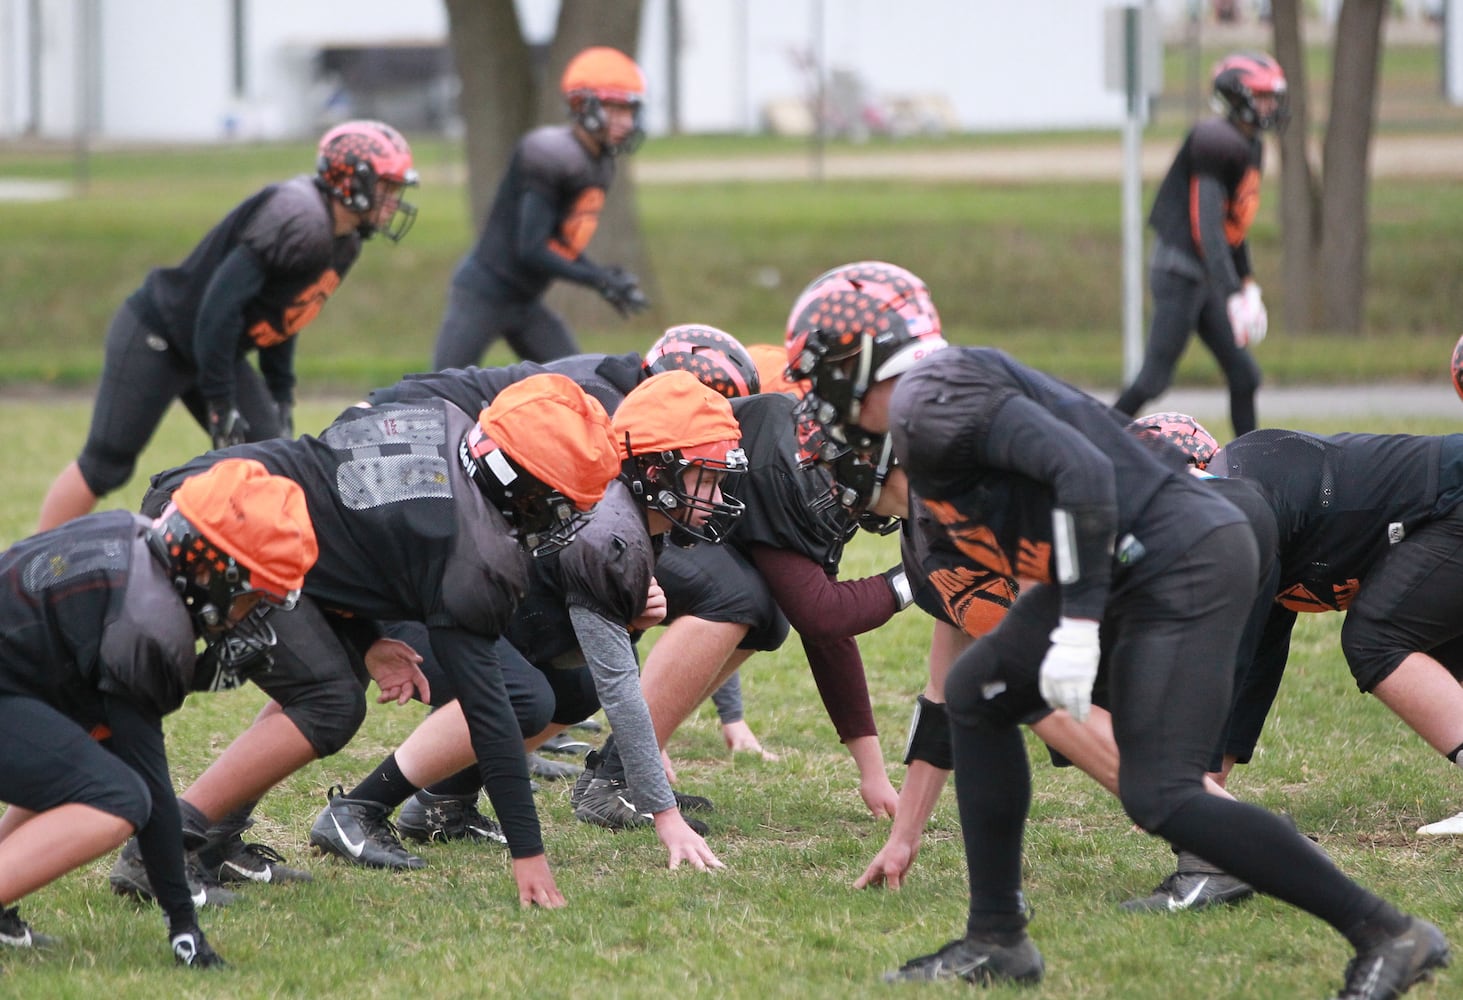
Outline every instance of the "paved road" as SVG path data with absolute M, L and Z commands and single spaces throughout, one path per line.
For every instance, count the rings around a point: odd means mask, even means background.
M 1124 165 L 1120 136 L 1115 132 L 1110 142 L 1054 143 L 974 149 L 828 153 L 821 160 L 821 176 L 826 179 L 874 179 L 1004 181 L 1043 180 L 1099 181 L 1120 179 Z M 690 183 L 813 179 L 819 173 L 811 148 L 808 153 L 753 157 L 629 161 L 639 183 Z M 1371 149 L 1372 177 L 1463 178 L 1463 135 L 1376 136 Z M 1159 180 L 1173 157 L 1174 141 L 1166 139 L 1145 142 L 1142 151 L 1142 171 L 1146 179 Z M 1278 150 L 1269 159 L 1278 165 Z
M 1297 419 L 1307 418 L 1352 416 L 1363 419 L 1369 416 L 1385 416 L 1399 418 L 1457 418 L 1463 431 L 1463 403 L 1447 381 L 1441 379 L 1435 384 L 1376 384 L 1372 385 L 1263 387 L 1258 395 L 1257 405 L 1262 425 L 1275 426 Z M 1220 388 L 1179 388 L 1171 391 L 1145 408 L 1149 411 L 1174 411 L 1223 417 L 1228 413 L 1227 391 Z M 1110 403 L 1116 394 L 1097 392 L 1099 397 Z M 1356 429 L 1365 430 L 1359 423 Z

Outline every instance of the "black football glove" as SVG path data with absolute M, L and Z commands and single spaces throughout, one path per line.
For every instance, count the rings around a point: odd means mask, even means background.
M 604 270 L 604 275 L 599 288 L 600 294 L 623 317 L 627 318 L 633 314 L 643 311 L 649 307 L 649 303 L 639 286 L 638 278 L 632 273 L 618 267 L 609 267 Z
M 208 419 L 209 431 L 214 449 L 225 448 L 245 442 L 250 428 L 247 422 L 236 408 L 228 401 L 209 401 L 208 406 Z
M 194 924 L 170 935 L 170 942 L 177 964 L 200 969 L 226 967 L 227 963 L 214 951 L 201 930 Z

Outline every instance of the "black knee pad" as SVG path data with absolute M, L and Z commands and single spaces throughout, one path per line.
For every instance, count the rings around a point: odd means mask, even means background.
M 1358 687 L 1363 692 L 1369 692 L 1390 675 L 1413 650 L 1409 641 L 1401 636 L 1395 635 L 1387 622 L 1364 617 L 1353 610 L 1344 619 L 1341 632 L 1341 649 Z
M 342 749 L 356 733 L 365 719 L 367 705 L 364 690 L 354 678 L 324 680 L 300 692 L 287 704 L 282 705 L 283 714 L 297 727 L 311 745 L 318 758 L 324 758 Z
M 88 442 L 77 461 L 78 469 L 88 489 L 97 497 L 105 496 L 126 484 L 131 478 L 135 470 L 137 456 L 120 454 Z
M 947 715 L 952 722 L 962 725 L 986 728 L 1002 728 L 1020 724 L 1030 713 L 1033 707 L 1024 703 L 1027 699 L 1015 697 L 1004 680 L 997 675 L 995 657 L 968 657 L 962 656 L 947 676 L 945 690 Z

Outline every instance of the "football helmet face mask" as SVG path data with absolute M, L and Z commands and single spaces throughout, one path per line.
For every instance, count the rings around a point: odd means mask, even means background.
M 207 644 L 195 663 L 193 689 L 218 691 L 239 686 L 253 671 L 270 666 L 277 636 L 265 617 L 271 608 L 292 609 L 299 600 L 298 589 L 279 596 L 252 586 L 250 570 L 210 541 L 174 505 L 169 506 L 147 536 L 149 545 L 166 570 L 192 621 L 196 636 Z
M 362 217 L 358 230 L 365 239 L 378 232 L 393 242 L 399 242 L 413 225 L 418 209 L 402 197 L 405 188 L 417 186 L 419 181 L 408 143 L 394 128 L 379 121 L 358 120 L 344 123 L 330 130 L 321 138 L 317 154 L 317 182 L 333 199 Z
M 827 470 L 833 479 L 829 492 L 814 502 L 813 510 L 821 512 L 837 507 L 859 528 L 880 535 L 890 534 L 899 529 L 902 518 L 873 513 L 869 509 L 878 502 L 890 473 L 897 465 L 892 448 L 892 439 L 887 435 L 865 435 L 853 446 L 826 445 L 813 461 Z
M 535 557 L 544 556 L 560 550 L 572 542 L 578 531 L 590 518 L 592 510 L 581 510 L 572 500 L 528 472 L 484 432 L 480 425 L 474 425 L 463 437 L 459 445 L 459 460 L 490 504 L 503 516 L 521 547 Z
M 1183 413 L 1167 412 L 1152 414 L 1137 418 L 1128 425 L 1128 431 L 1141 438 L 1164 441 L 1178 448 L 1185 454 L 1190 464 L 1200 470 L 1205 470 L 1219 449 L 1218 441 L 1200 424 L 1193 418 Z
M 561 79 L 561 90 L 568 107 L 570 119 L 592 137 L 609 155 L 630 155 L 644 140 L 643 113 L 645 82 L 643 73 L 633 59 L 613 48 L 599 46 L 586 49 L 570 60 Z M 630 109 L 631 125 L 627 133 L 617 138 L 611 119 L 609 105 Z
M 1282 129 L 1289 119 L 1289 110 L 1286 78 L 1278 63 L 1267 54 L 1246 52 L 1229 55 L 1216 65 L 1213 75 L 1213 99 L 1216 109 L 1231 119 L 1263 131 Z
M 928 354 L 947 345 L 941 334 L 940 318 L 923 281 L 903 268 L 883 262 L 867 261 L 837 267 L 810 282 L 792 308 L 787 325 L 788 376 L 794 380 L 806 380 L 812 385 L 799 406 L 836 441 L 845 443 L 849 425 L 858 425 L 863 397 L 874 383 L 900 375 Z
M 622 477 L 635 497 L 648 508 L 660 512 L 672 522 L 670 540 L 677 545 L 688 546 L 700 541 L 719 543 L 725 538 L 745 509 L 745 504 L 734 496 L 736 478 L 748 468 L 745 452 L 732 441 L 720 445 L 633 455 L 624 461 Z
M 643 359 L 645 368 L 653 374 L 674 370 L 682 370 L 693 374 L 705 385 L 729 399 L 740 398 L 757 394 L 760 390 L 760 379 L 755 363 L 750 354 L 736 338 L 718 328 L 697 324 L 682 324 L 668 329 L 651 347 Z

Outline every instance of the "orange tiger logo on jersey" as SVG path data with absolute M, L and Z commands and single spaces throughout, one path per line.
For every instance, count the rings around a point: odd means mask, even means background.
M 1004 577 L 1015 576 L 1009 561 L 1001 550 L 993 532 L 987 527 L 970 523 L 961 512 L 948 502 L 921 499 L 923 503 L 940 524 L 945 527 L 945 533 L 958 549 L 978 566 Z
M 980 571 L 967 566 L 937 570 L 929 574 L 928 581 L 938 594 L 950 618 L 965 634 L 976 637 L 986 634 L 998 624 L 1015 599 L 1017 591 L 1015 581 L 1008 577 Z
M 266 320 L 257 321 L 249 330 L 250 339 L 261 349 L 275 346 L 296 334 L 317 316 L 330 296 L 339 286 L 341 279 L 333 269 L 327 269 L 309 286 L 300 292 L 292 303 L 283 310 L 283 329 L 278 329 Z
M 1300 613 L 1322 613 L 1334 610 L 1345 611 L 1354 599 L 1359 590 L 1360 584 L 1359 579 L 1351 578 L 1344 583 L 1332 585 L 1332 598 L 1329 602 L 1317 596 L 1303 584 L 1298 583 L 1282 591 L 1276 596 L 1275 601 L 1290 610 Z
M 591 187 L 581 192 L 560 227 L 559 238 L 551 238 L 549 242 L 550 249 L 568 260 L 575 260 L 583 253 L 594 236 L 605 200 L 605 192 L 603 188 Z

